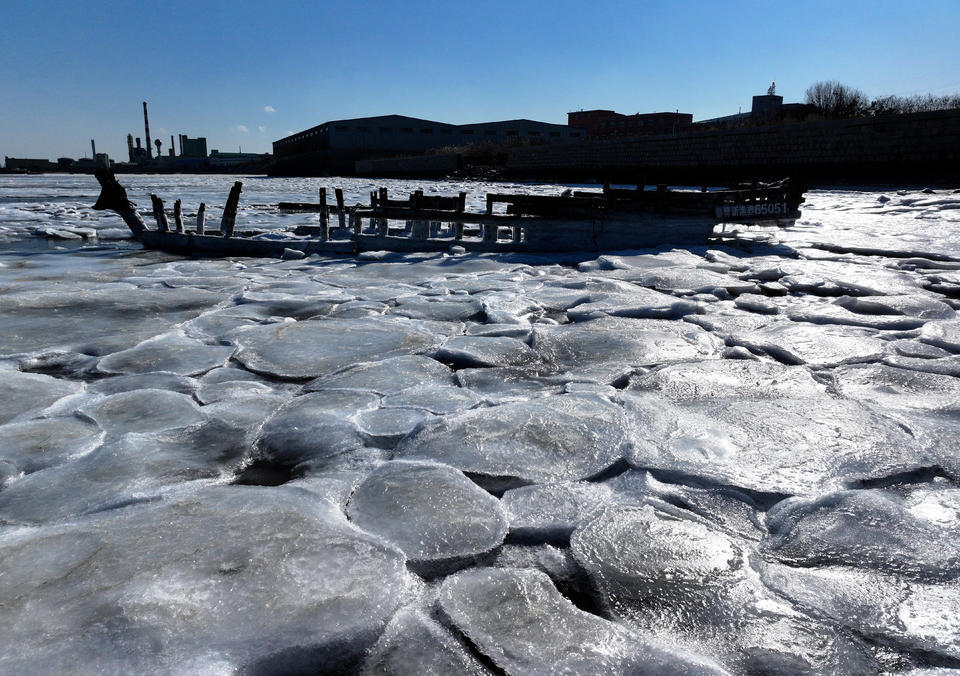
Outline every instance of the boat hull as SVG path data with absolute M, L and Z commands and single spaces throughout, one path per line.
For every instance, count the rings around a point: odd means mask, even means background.
M 667 245 L 701 244 L 707 241 L 716 222 L 703 216 L 665 219 L 643 214 L 629 216 L 591 220 L 544 219 L 518 219 L 519 225 L 511 227 L 496 226 L 497 238 L 439 236 L 425 237 L 367 234 L 355 235 L 349 239 L 317 239 L 225 237 L 218 234 L 179 233 L 145 230 L 136 238 L 147 248 L 206 255 L 275 257 L 284 255 L 285 250 L 299 251 L 305 254 L 354 254 L 365 251 L 444 252 L 457 245 L 468 251 L 497 253 L 516 252 L 593 252 L 651 248 Z

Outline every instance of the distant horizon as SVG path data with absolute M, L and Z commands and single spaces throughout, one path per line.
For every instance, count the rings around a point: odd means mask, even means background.
M 960 51 L 953 31 L 960 22 L 960 4 L 949 0 L 933 0 L 918 8 L 859 0 L 838 5 L 817 1 L 798 7 L 740 0 L 713 5 L 694 3 L 543 3 L 373 3 L 359 13 L 355 5 L 337 0 L 318 5 L 275 6 L 251 2 L 206 2 L 199 6 L 178 0 L 154 8 L 129 1 L 110 1 L 99 6 L 42 0 L 0 6 L 0 55 L 7 66 L 0 74 L 4 101 L 0 135 L 0 156 L 58 159 L 90 157 L 90 140 L 117 162 L 127 160 L 126 134 L 144 138 L 141 101 L 148 101 L 152 139 L 161 138 L 166 156 L 171 136 L 207 137 L 208 151 L 271 153 L 273 141 L 331 120 L 398 114 L 456 124 L 524 118 L 565 125 L 567 112 L 608 108 L 624 114 L 672 111 L 691 113 L 696 121 L 748 111 L 753 96 L 765 93 L 772 80 L 786 103 L 803 101 L 805 89 L 820 80 L 837 80 L 874 98 L 887 95 L 948 94 L 960 90 Z

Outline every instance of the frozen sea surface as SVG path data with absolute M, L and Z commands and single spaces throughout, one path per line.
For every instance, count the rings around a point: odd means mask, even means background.
M 951 673 L 960 664 L 960 191 L 889 188 L 809 191 L 800 221 L 781 230 L 729 225 L 705 246 L 562 256 L 430 254 L 311 257 L 302 260 L 185 258 L 140 249 L 115 215 L 90 210 L 99 188 L 90 176 L 0 176 L 0 625 L 0 673 L 288 674 Z M 485 191 L 555 194 L 565 186 L 242 177 L 239 227 L 278 230 L 315 222 L 316 215 L 276 213 L 278 201 L 316 201 L 318 187 L 343 187 L 348 203 L 361 202 L 381 183 L 397 195 L 469 193 L 468 208 L 481 210 Z M 144 208 L 151 192 L 183 202 L 188 221 L 201 201 L 214 223 L 235 176 L 124 176 L 130 197 Z

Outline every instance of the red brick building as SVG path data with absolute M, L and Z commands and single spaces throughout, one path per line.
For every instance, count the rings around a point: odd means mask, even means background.
M 667 134 L 679 131 L 692 124 L 693 118 L 692 114 L 687 113 L 669 112 L 626 115 L 610 110 L 592 110 L 568 113 L 568 126 L 586 129 L 588 137 L 599 138 L 661 134 Z

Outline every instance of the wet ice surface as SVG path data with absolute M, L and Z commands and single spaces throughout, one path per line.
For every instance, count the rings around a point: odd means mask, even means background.
M 960 194 L 945 190 L 812 190 L 798 224 L 778 231 L 727 225 L 728 239 L 700 247 L 561 256 L 397 254 L 302 259 L 191 259 L 143 250 L 123 238 L 118 217 L 88 209 L 98 193 L 91 176 L 0 177 L 0 614 L 0 671 L 31 673 L 849 673 L 932 673 L 960 666 L 960 318 Z M 239 225 L 261 230 L 315 223 L 316 216 L 274 213 L 277 201 L 315 201 L 317 187 L 344 185 L 348 203 L 366 201 L 373 181 L 245 178 Z M 187 219 L 202 200 L 213 223 L 235 177 L 131 176 L 125 185 L 142 208 L 150 192 L 184 200 Z M 470 192 L 468 207 L 481 210 L 484 191 L 554 194 L 559 186 L 387 181 L 391 194 Z

